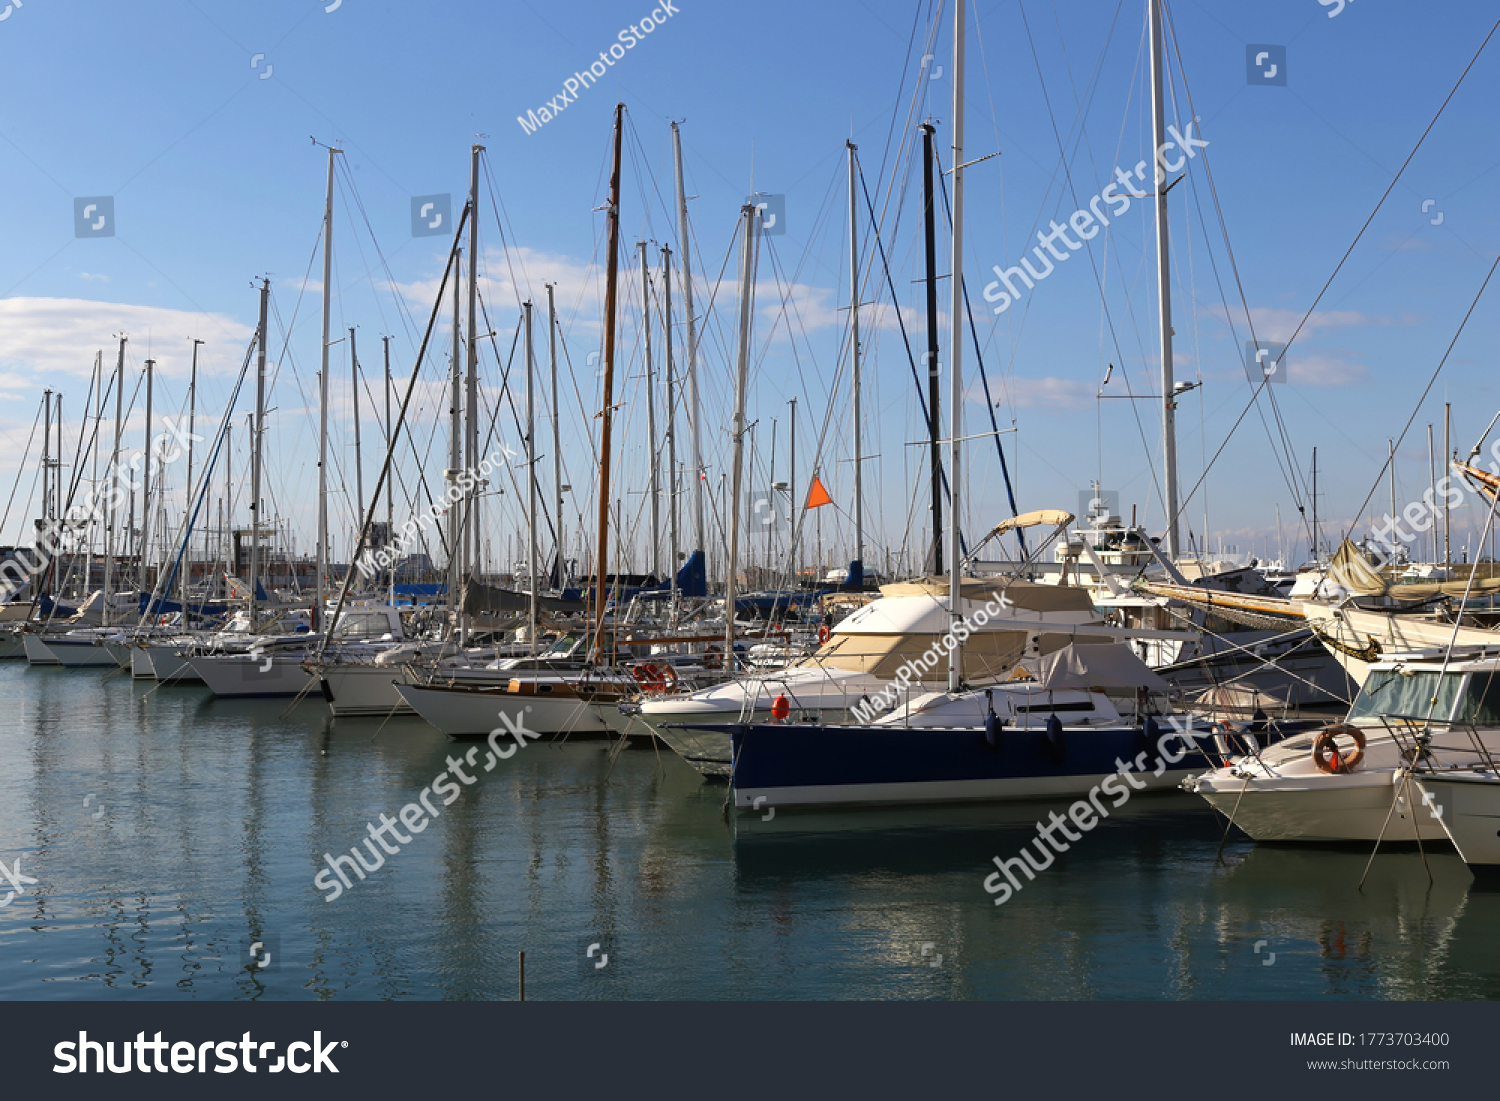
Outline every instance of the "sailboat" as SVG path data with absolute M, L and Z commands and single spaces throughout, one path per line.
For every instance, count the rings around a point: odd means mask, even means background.
M 626 727 L 615 705 L 637 692 L 638 684 L 629 672 L 611 665 L 606 640 L 607 568 L 608 560 L 612 414 L 619 247 L 620 177 L 624 103 L 616 105 L 608 222 L 600 456 L 599 519 L 593 625 L 587 637 L 580 633 L 565 637 L 534 657 L 501 659 L 471 672 L 442 667 L 423 673 L 407 666 L 405 683 L 392 684 L 402 701 L 435 727 L 454 737 L 483 736 L 503 729 L 500 722 L 538 734 L 601 733 Z M 470 275 L 471 313 L 475 279 L 474 224 L 471 220 Z M 539 589 L 533 576 L 532 599 L 534 608 Z M 470 363 L 478 345 L 470 338 Z M 450 591 L 458 591 L 456 578 L 450 580 Z M 534 551 L 535 514 L 533 510 L 532 541 Z
M 1145 786 L 1170 786 L 1211 762 L 1199 742 L 1212 743 L 1208 724 L 1174 711 L 1160 693 L 1166 686 L 1127 648 L 1115 645 L 1067 646 L 1068 658 L 1055 657 L 1059 642 L 1047 642 L 1043 626 L 1017 618 L 1011 625 L 1027 632 L 1026 653 L 1043 658 L 1031 665 L 1035 683 L 1002 682 L 976 688 L 967 679 L 966 648 L 973 643 L 971 587 L 1004 587 L 1005 581 L 967 579 L 958 529 L 962 428 L 963 117 L 965 0 L 956 0 L 954 32 L 952 154 L 952 288 L 949 322 L 950 373 L 948 462 L 952 501 L 948 514 L 946 557 L 949 569 L 944 600 L 947 687 L 910 695 L 899 708 L 863 726 L 786 723 L 777 714 L 768 722 L 740 722 L 731 728 L 734 803 L 737 807 L 928 802 L 1024 798 L 1089 792 L 1137 754 L 1154 765 Z M 1165 197 L 1157 205 L 1163 393 L 1171 393 L 1171 333 L 1166 274 Z M 1157 148 L 1163 138 L 1161 28 L 1159 0 L 1149 0 Z M 1080 642 L 1106 643 L 1128 637 L 1182 638 L 1187 633 L 1084 626 L 1072 630 Z M 1168 451 L 1168 554 L 1176 554 L 1176 490 L 1170 407 L 1163 422 Z M 1070 513 L 1047 511 L 1001 523 L 991 534 L 1050 522 L 1060 531 L 1075 519 Z M 1110 692 L 1135 698 L 1134 710 L 1115 706 Z

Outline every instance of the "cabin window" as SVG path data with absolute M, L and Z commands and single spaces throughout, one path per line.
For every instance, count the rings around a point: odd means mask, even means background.
M 1456 717 L 1458 721 L 1472 723 L 1477 726 L 1500 727 L 1500 669 L 1473 673 Z
M 335 638 L 377 638 L 390 632 L 389 622 L 383 613 L 354 613 L 346 612 L 340 617 L 336 628 L 333 633 Z
M 1426 721 L 1430 715 L 1434 721 L 1447 722 L 1453 714 L 1464 677 L 1459 673 L 1417 672 L 1408 674 L 1392 671 L 1373 671 L 1368 676 L 1354 704 L 1349 717 L 1351 722 L 1384 717 Z M 1436 706 L 1431 702 L 1436 695 Z
M 1047 704 L 1040 704 L 1029 706 L 1019 706 L 1015 708 L 1016 714 L 1024 714 L 1035 713 L 1039 714 L 1087 712 L 1093 712 L 1096 708 L 1090 700 L 1081 702 L 1066 702 L 1053 705 Z

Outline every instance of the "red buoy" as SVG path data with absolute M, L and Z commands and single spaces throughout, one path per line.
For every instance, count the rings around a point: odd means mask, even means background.
M 772 721 L 778 723 L 785 721 L 789 715 L 790 709 L 789 699 L 783 694 L 779 694 L 774 700 L 771 707 Z

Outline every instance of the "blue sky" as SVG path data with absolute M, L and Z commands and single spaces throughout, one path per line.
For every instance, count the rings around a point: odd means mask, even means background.
M 925 342 L 916 123 L 932 116 L 945 164 L 951 137 L 951 4 L 930 39 L 935 4 L 880 2 L 734 5 L 688 0 L 534 134 L 517 124 L 658 5 L 642 2 L 373 4 L 361 0 L 123 5 L 81 0 L 12 0 L 0 26 L 0 396 L 0 483 L 13 482 L 43 387 L 64 391 L 70 455 L 95 353 L 129 332 L 128 364 L 158 360 L 157 410 L 181 408 L 192 338 L 204 339 L 202 405 L 217 417 L 255 321 L 255 277 L 273 279 L 273 349 L 286 348 L 266 442 L 275 510 L 310 544 L 321 257 L 316 258 L 327 156 L 309 137 L 343 146 L 335 224 L 334 335 L 355 326 L 369 390 L 379 401 L 380 336 L 391 333 L 394 371 L 406 379 L 447 248 L 444 237 L 411 237 L 410 198 L 466 191 L 469 145 L 487 146 L 481 220 L 483 288 L 495 337 L 481 358 L 488 400 L 502 400 L 497 360 L 508 360 L 522 297 L 544 304 L 543 282 L 555 281 L 568 357 L 561 408 L 569 533 L 588 528 L 598 392 L 588 353 L 599 344 L 607 165 L 613 104 L 628 105 L 622 217 L 618 495 L 643 568 L 648 439 L 640 344 L 637 240 L 677 250 L 669 120 L 682 120 L 703 350 L 704 439 L 713 500 L 728 457 L 738 207 L 753 190 L 785 195 L 786 234 L 761 239 L 749 418 L 756 421 L 754 485 L 767 485 L 774 418 L 777 481 L 786 479 L 787 399 L 797 397 L 799 483 L 817 451 L 831 492 L 850 512 L 845 140 L 857 143 L 904 320 L 918 357 Z M 1223 444 L 1251 396 L 1243 365 L 1248 313 L 1259 338 L 1285 341 L 1309 307 L 1500 13 L 1477 1 L 1432 8 L 1386 2 L 1175 0 L 1168 119 L 1210 141 L 1171 192 L 1176 375 L 1204 384 L 1179 402 L 1181 483 L 1189 489 L 1225 445 L 1183 522 L 1218 539 L 1258 551 L 1275 538 L 1277 504 L 1290 540 L 1314 445 L 1319 453 L 1319 510 L 1333 532 L 1353 519 L 1500 249 L 1499 56 L 1487 46 L 1296 340 L 1275 404 L 1251 411 Z M 965 158 L 999 155 L 968 168 L 964 268 L 999 418 L 1021 508 L 1070 507 L 1095 477 L 1157 530 L 1162 521 L 1157 403 L 1094 399 L 1109 362 L 1117 366 L 1108 392 L 1156 391 L 1155 239 L 1142 200 L 998 318 L 981 290 L 1113 177 L 1151 155 L 1142 0 L 970 3 Z M 873 561 L 925 546 L 923 427 L 884 269 L 865 265 L 866 505 Z M 1500 404 L 1490 362 L 1498 334 L 1493 286 L 1479 305 L 1397 455 L 1399 503 L 1418 495 L 1426 479 L 1425 426 L 1454 403 L 1454 446 L 1466 452 Z M 985 529 L 1008 513 L 992 441 L 971 442 L 962 513 L 968 530 Z M 353 485 L 347 342 L 333 347 L 336 519 L 349 514 Z M 441 326 L 415 414 L 419 447 L 441 471 L 438 388 L 449 334 Z M 113 197 L 115 236 L 75 238 L 74 198 Z M 1285 86 L 1250 85 L 1245 50 L 1254 43 L 1286 47 Z M 507 562 L 518 515 L 509 483 L 490 523 L 493 559 Z M 829 557 L 848 546 L 848 519 L 823 509 Z M 365 410 L 365 487 L 374 483 L 379 422 Z M 31 480 L 25 470 L 2 539 L 15 541 Z M 988 427 L 981 397 L 971 387 L 965 431 Z M 496 424 L 506 447 L 517 443 L 507 407 Z M 966 381 L 976 381 L 973 346 L 964 351 Z M 1467 506 L 1455 526 L 1484 522 Z

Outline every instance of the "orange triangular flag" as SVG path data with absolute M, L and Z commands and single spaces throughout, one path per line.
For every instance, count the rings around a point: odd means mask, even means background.
M 834 502 L 819 478 L 815 476 L 810 487 L 806 503 L 804 507 L 810 509 L 833 503 Z

